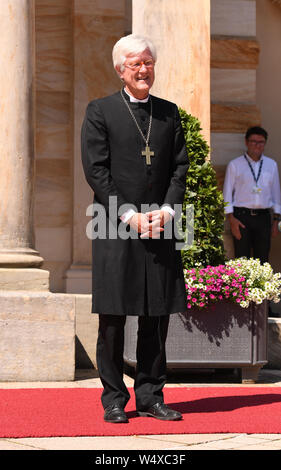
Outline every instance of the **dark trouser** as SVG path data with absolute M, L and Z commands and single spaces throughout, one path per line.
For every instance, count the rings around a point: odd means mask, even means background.
M 167 335 L 169 320 L 169 315 L 155 317 L 147 316 L 140 316 L 138 319 L 138 335 L 136 355 L 137 364 L 134 388 L 136 401 L 136 409 L 143 410 L 158 402 L 163 402 L 163 394 L 162 390 L 166 381 L 166 359 L 165 344 Z M 126 320 L 126 316 L 111 315 L 99 315 L 99 331 L 97 345 L 97 362 L 100 378 L 104 388 L 101 400 L 104 408 L 113 403 L 117 403 L 124 408 L 129 400 L 130 396 L 123 380 L 123 370 L 124 328 Z
M 261 263 L 268 261 L 271 241 L 271 217 L 269 211 L 259 212 L 257 210 L 257 215 L 251 215 L 250 211 L 247 211 L 243 209 L 234 208 L 234 216 L 245 225 L 245 229 L 240 227 L 241 238 L 240 240 L 234 239 L 235 258 L 246 256 L 248 258 L 252 257 L 259 258 Z

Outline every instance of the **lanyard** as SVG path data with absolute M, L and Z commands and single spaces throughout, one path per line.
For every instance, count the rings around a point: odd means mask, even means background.
M 245 154 L 244 153 L 244 158 L 245 158 L 249 166 L 255 182 L 257 187 L 257 183 L 259 179 L 261 172 L 263 163 L 263 159 L 260 160 L 260 163 L 257 177 L 256 177 L 250 161 L 247 158 Z

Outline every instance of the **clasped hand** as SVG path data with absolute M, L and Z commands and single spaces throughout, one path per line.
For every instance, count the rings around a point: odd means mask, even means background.
M 129 219 L 128 223 L 133 229 L 139 233 L 141 233 L 140 238 L 160 238 L 160 233 L 164 231 L 164 226 L 172 217 L 167 211 L 159 210 L 153 210 L 155 211 L 148 212 L 144 214 L 142 213 L 136 213 Z

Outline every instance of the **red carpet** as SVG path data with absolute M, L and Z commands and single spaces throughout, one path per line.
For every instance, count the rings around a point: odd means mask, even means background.
M 133 391 L 131 389 L 131 399 L 126 408 L 130 422 L 126 424 L 111 424 L 103 422 L 103 412 L 100 402 L 101 388 L 43 389 L 0 389 L 0 438 L 72 436 L 98 436 L 164 434 L 226 433 L 281 433 L 281 388 L 273 387 L 200 387 L 171 388 L 167 387 L 165 391 L 165 402 L 175 409 L 183 413 L 183 420 L 176 422 L 165 422 L 150 418 L 143 418 L 136 416 Z

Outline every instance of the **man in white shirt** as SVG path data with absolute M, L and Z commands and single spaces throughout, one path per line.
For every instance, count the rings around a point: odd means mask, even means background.
M 281 199 L 280 186 L 277 163 L 263 154 L 268 135 L 262 127 L 252 127 L 247 130 L 245 137 L 246 150 L 245 154 L 230 161 L 227 167 L 223 191 L 224 199 L 227 204 L 225 209 L 229 222 L 234 241 L 235 257 L 249 257 L 259 258 L 262 263 L 268 261 L 270 248 L 271 236 L 276 236 L 278 232 L 278 224 L 281 212 Z

